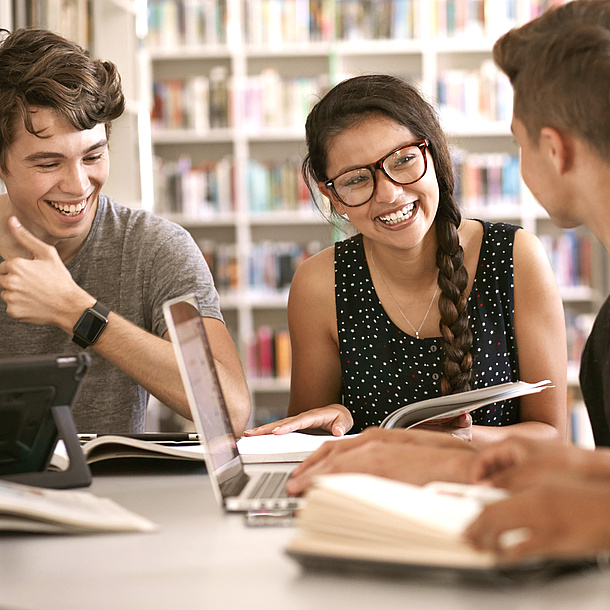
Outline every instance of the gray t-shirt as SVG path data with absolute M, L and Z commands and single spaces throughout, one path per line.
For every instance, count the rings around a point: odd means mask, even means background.
M 97 212 L 90 232 L 82 248 L 67 266 L 75 282 L 95 298 L 134 324 L 160 337 L 167 331 L 161 307 L 165 301 L 189 293 L 195 293 L 202 316 L 222 320 L 218 298 L 209 269 L 201 252 L 188 232 L 181 227 L 144 210 L 136 210 L 119 205 L 110 198 L 100 195 Z M 73 415 L 78 431 L 83 433 L 138 432 L 143 431 L 148 393 L 127 375 L 89 348 L 92 363 L 74 403 Z M 40 354 L 69 354 L 81 351 L 66 333 L 56 327 L 36 325 L 17 321 L 7 315 L 5 302 L 0 298 L 0 358 Z

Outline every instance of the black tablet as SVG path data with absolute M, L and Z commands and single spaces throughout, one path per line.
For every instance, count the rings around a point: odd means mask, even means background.
M 0 477 L 17 480 L 14 475 L 25 473 L 42 473 L 46 469 L 60 434 L 66 444 L 78 443 L 70 409 L 90 362 L 89 356 L 84 353 L 76 355 L 55 355 L 33 356 L 0 360 Z M 60 483 L 51 486 L 65 486 Z

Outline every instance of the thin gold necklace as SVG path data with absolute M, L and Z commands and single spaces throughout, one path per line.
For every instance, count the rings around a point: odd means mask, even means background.
M 372 263 L 381 279 L 389 295 L 404 319 L 414 332 L 416 339 L 420 339 L 419 333 L 425 322 L 429 314 L 435 299 L 438 292 L 438 285 L 436 286 L 434 294 L 419 328 L 416 329 L 406 316 L 390 290 L 382 274 L 375 262 L 373 254 L 373 248 L 371 248 L 370 254 Z

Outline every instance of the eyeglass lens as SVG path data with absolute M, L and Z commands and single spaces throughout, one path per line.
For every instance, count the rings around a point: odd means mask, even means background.
M 407 146 L 387 156 L 383 162 L 383 170 L 392 180 L 400 184 L 405 184 L 416 182 L 424 175 L 426 166 L 422 150 L 416 146 Z M 375 176 L 370 167 L 362 167 L 347 172 L 337 177 L 334 181 L 335 190 L 342 201 L 348 205 L 359 205 L 366 202 L 372 197 L 375 186 Z

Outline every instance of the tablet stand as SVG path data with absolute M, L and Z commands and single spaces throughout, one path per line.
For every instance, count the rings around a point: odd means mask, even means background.
M 82 487 L 90 485 L 92 479 L 90 470 L 82 451 L 72 416 L 70 405 L 58 405 L 50 407 L 60 438 L 64 442 L 69 460 L 68 469 L 61 471 L 46 470 L 41 472 L 32 472 L 4 475 L 0 475 L 0 478 L 24 484 L 49 488 L 65 488 Z

